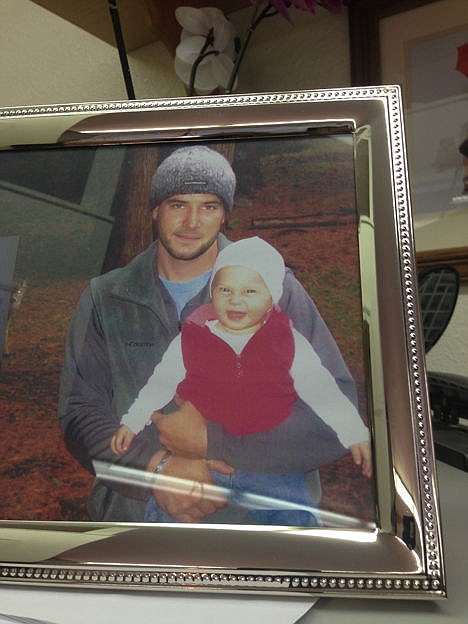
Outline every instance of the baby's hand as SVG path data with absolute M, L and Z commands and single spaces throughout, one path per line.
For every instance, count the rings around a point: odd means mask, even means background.
M 124 453 L 127 451 L 135 436 L 135 433 L 126 426 L 125 425 L 121 425 L 116 432 L 112 438 L 110 443 L 111 449 L 113 453 L 119 455 Z
M 355 444 L 350 447 L 353 459 L 356 465 L 361 466 L 362 473 L 366 478 L 371 478 L 373 473 L 372 462 L 372 456 L 370 442 L 366 441 Z

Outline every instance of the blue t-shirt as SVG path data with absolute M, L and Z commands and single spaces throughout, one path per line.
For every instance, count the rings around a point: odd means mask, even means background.
M 177 308 L 178 316 L 180 318 L 181 313 L 186 304 L 202 290 L 208 282 L 211 276 L 211 270 L 191 280 L 184 282 L 174 282 L 161 277 L 159 278 L 171 296 L 175 303 Z

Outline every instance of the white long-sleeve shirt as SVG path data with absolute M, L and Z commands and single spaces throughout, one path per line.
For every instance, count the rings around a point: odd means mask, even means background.
M 328 425 L 335 431 L 342 445 L 348 449 L 351 445 L 369 440 L 369 432 L 353 403 L 343 394 L 334 378 L 322 364 L 316 352 L 307 340 L 296 330 L 292 329 L 295 351 L 292 365 L 289 372 L 298 396 Z M 183 362 L 181 338 L 180 334 L 171 342 L 162 359 L 126 414 L 122 417 L 121 424 L 125 425 L 135 433 L 139 432 L 150 422 L 151 414 L 167 405 L 173 398 L 180 382 L 185 378 L 186 370 Z M 235 352 L 239 354 L 253 334 L 235 334 L 226 332 L 219 329 L 216 321 L 206 321 L 210 330 L 225 341 Z

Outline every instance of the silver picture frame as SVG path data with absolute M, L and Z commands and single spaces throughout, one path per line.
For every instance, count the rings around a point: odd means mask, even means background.
M 446 590 L 436 476 L 418 302 L 417 281 L 400 87 L 389 86 L 328 90 L 5 108 L 0 110 L 0 194 L 2 198 L 0 244 L 17 258 L 2 283 L 4 353 L 0 375 L 2 436 L 10 443 L 0 462 L 1 490 L 15 493 L 26 486 L 27 501 L 5 503 L 0 521 L 0 583 L 9 585 L 173 591 L 232 592 L 279 595 L 433 599 L 446 598 Z M 362 409 L 371 433 L 374 475 L 366 487 L 353 471 L 345 487 L 355 490 L 364 497 L 369 513 L 354 517 L 341 502 L 341 494 L 331 494 L 331 514 L 324 507 L 322 526 L 312 527 L 235 524 L 160 524 L 91 521 L 55 511 L 63 479 L 59 462 L 48 467 L 45 457 L 59 452 L 47 436 L 33 443 L 25 411 L 25 392 L 39 405 L 50 395 L 50 406 L 40 414 L 59 432 L 56 410 L 58 380 L 67 326 L 80 291 L 66 297 L 58 286 L 68 282 L 77 258 L 86 258 L 85 277 L 110 269 L 109 244 L 116 226 L 110 207 L 126 190 L 118 174 L 128 167 L 125 149 L 170 148 L 185 144 L 267 145 L 267 157 L 274 152 L 277 164 L 290 163 L 289 152 L 319 142 L 335 159 L 338 142 L 347 148 L 348 176 L 338 181 L 349 194 L 338 218 L 350 228 L 352 249 L 331 253 L 331 260 L 343 267 L 354 253 L 356 285 L 351 295 L 339 289 L 336 305 L 354 316 L 351 325 L 339 318 L 331 329 L 333 335 L 343 332 L 357 340 L 357 366 L 362 372 Z M 327 224 L 288 215 L 277 239 L 288 240 L 292 269 L 303 236 L 336 236 L 338 216 L 328 214 L 340 201 L 334 189 L 324 187 L 325 202 L 319 209 Z M 26 290 L 23 301 L 15 296 L 23 287 L 38 292 L 46 282 L 30 281 L 23 266 L 42 265 L 43 274 L 58 272 L 57 282 L 45 284 L 53 313 L 45 322 L 54 329 L 53 338 L 44 335 L 54 353 L 32 347 L 25 337 L 43 331 L 44 309 Z M 160 476 L 98 461 L 93 465 L 99 479 L 109 482 L 150 483 Z M 301 180 L 320 167 L 306 150 L 292 164 Z M 268 210 L 249 215 L 250 232 L 268 237 L 269 215 Z M 147 244 L 138 235 L 119 247 L 121 264 Z M 57 220 L 55 209 L 61 213 L 59 229 L 65 241 L 46 239 Z M 41 473 L 51 476 L 38 492 L 28 485 Z M 300 190 L 293 201 L 307 204 L 302 214 L 317 216 Z M 32 364 L 29 369 L 15 365 L 15 348 Z M 53 358 L 52 371 L 45 381 L 33 374 L 48 365 Z M 11 431 L 20 418 L 25 418 L 18 441 Z M 95 170 L 96 154 L 106 154 L 104 169 Z M 24 216 L 37 202 L 42 206 L 30 222 Z M 92 218 L 93 228 L 88 231 L 79 220 Z M 337 467 L 338 482 L 349 465 Z M 97 252 L 89 252 L 92 232 Z M 48 517 L 41 508 L 52 501 Z M 41 443 L 48 446 L 47 452 L 36 452 Z M 322 296 L 326 308 L 328 293 Z M 56 190 L 59 177 L 62 191 Z

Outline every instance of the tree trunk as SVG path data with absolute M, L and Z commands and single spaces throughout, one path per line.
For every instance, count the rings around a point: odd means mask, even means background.
M 150 197 L 151 180 L 159 160 L 158 147 L 149 145 L 133 146 L 128 148 L 113 212 L 115 222 L 104 266 L 105 271 L 126 265 L 130 260 L 152 243 L 153 237 Z

